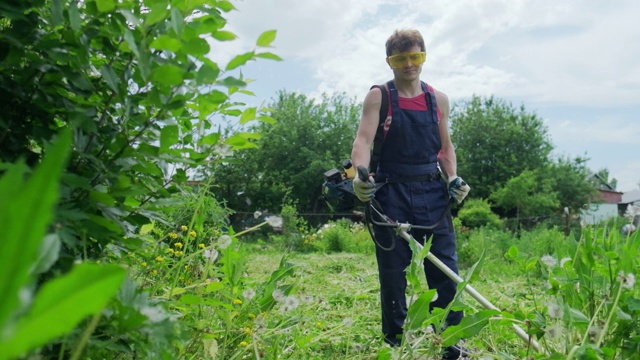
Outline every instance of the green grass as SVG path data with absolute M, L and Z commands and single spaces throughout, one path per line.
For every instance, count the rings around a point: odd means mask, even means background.
M 380 331 L 379 288 L 376 260 L 374 253 L 292 253 L 288 260 L 296 266 L 294 278 L 296 286 L 295 295 L 302 299 L 300 307 L 294 311 L 305 318 L 294 331 L 311 334 L 309 343 L 292 345 L 286 356 L 291 359 L 376 359 L 379 351 L 387 347 L 382 341 Z M 473 287 L 501 309 L 514 312 L 530 306 L 534 299 L 532 291 L 541 294 L 540 290 L 532 289 L 526 279 L 513 275 L 514 271 L 499 271 L 505 264 L 494 262 L 474 274 Z M 524 342 L 517 338 L 510 325 L 496 322 L 491 324 L 468 343 L 479 352 L 483 359 L 503 359 L 512 358 L 507 354 L 517 354 L 525 349 Z M 278 267 L 282 252 L 262 247 L 249 250 L 250 258 L 248 263 L 247 276 L 257 280 L 262 280 Z M 469 296 L 463 296 L 466 302 L 479 309 L 480 305 Z M 464 277 L 466 270 L 460 271 Z

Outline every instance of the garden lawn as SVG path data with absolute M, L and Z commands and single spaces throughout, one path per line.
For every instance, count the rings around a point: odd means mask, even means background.
M 388 347 L 381 341 L 380 328 L 379 289 L 376 260 L 374 253 L 290 253 L 288 260 L 295 265 L 295 290 L 291 293 L 300 301 L 296 309 L 287 309 L 300 321 L 287 333 L 290 337 L 282 354 L 289 359 L 374 359 Z M 514 312 L 531 305 L 535 299 L 534 293 L 541 297 L 541 286 L 532 288 L 526 284 L 532 281 L 516 276 L 507 264 L 500 262 L 487 262 L 484 269 L 479 270 L 473 275 L 472 286 L 502 310 Z M 492 323 L 468 343 L 471 347 L 480 351 L 483 359 L 507 359 L 514 358 L 525 349 L 524 342 L 517 337 L 509 324 L 497 321 Z M 247 276 L 257 281 L 265 280 L 278 266 L 283 253 L 264 246 L 250 246 Z M 479 304 L 469 296 L 463 296 L 464 301 L 479 310 Z M 462 269 L 462 276 L 467 276 L 468 269 Z M 265 358 L 270 358 L 269 354 L 265 354 Z

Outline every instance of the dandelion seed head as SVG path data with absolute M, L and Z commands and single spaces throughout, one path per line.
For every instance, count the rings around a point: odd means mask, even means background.
M 274 292 L 273 290 L 272 296 L 276 301 L 280 302 L 284 300 L 286 296 L 282 290 L 278 289 L 277 288 Z
M 228 235 L 224 234 L 226 235 L 222 235 L 218 240 L 218 246 L 220 249 L 224 249 L 230 246 L 232 242 L 232 238 Z
M 255 220 L 256 219 L 257 219 L 263 214 L 259 211 L 255 211 L 253 215 Z
M 270 216 L 265 219 L 266 222 L 273 228 L 281 228 L 283 225 L 283 220 L 281 217 L 275 216 Z
M 348 327 L 352 326 L 354 322 L 352 318 L 348 317 L 347 317 L 343 319 L 343 325 Z
M 250 288 L 251 289 L 248 289 L 243 292 L 243 296 L 246 300 L 250 300 L 255 297 L 256 294 L 255 290 Z
M 621 286 L 624 288 L 629 289 L 633 289 L 633 288 L 635 284 L 635 276 L 633 273 L 629 273 L 625 274 L 625 273 L 621 271 L 618 276 L 618 280 L 621 282 Z
M 563 317 L 564 315 L 564 309 L 556 302 L 549 302 L 547 306 L 549 316 L 552 318 L 559 319 Z
M 558 324 L 554 324 L 546 328 L 546 332 L 545 336 L 551 339 L 552 340 L 557 340 L 562 336 L 563 332 L 562 326 Z
M 203 256 L 211 262 L 215 262 L 217 259 L 219 255 L 219 252 L 215 249 L 207 249 L 203 251 Z
M 552 267 L 558 265 L 557 259 L 554 257 L 550 255 L 544 255 L 540 260 L 541 262 L 549 267 Z
M 286 296 L 283 302 L 282 311 L 287 312 L 291 311 L 295 309 L 299 306 L 299 302 L 297 298 L 295 296 L 289 295 L 291 296 Z
M 560 260 L 560 266 L 563 267 L 566 263 L 571 261 L 572 259 L 569 257 L 565 257 Z

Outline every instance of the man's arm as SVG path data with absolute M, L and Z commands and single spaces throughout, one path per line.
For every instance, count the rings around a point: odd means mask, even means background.
M 359 126 L 353 145 L 351 157 L 354 167 L 362 165 L 368 168 L 371 156 L 371 147 L 375 138 L 379 121 L 379 113 L 381 105 L 382 94 L 379 88 L 374 88 L 369 91 L 364 100 L 362 114 Z M 370 171 L 375 171 L 375 169 L 370 169 Z
M 449 101 L 447 95 L 437 90 L 434 90 L 438 107 L 439 123 L 439 130 L 442 146 L 438 156 L 438 160 L 441 168 L 449 179 L 450 178 L 457 176 L 457 160 L 454 147 L 451 140 L 448 123 L 450 111 Z

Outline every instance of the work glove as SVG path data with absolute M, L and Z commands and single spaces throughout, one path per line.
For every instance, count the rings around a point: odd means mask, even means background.
M 362 181 L 359 177 L 355 177 L 353 181 L 353 185 L 354 191 L 359 200 L 363 202 L 369 202 L 374 198 L 374 194 L 376 190 L 375 185 L 374 179 L 370 175 L 368 181 Z
M 448 178 L 448 189 L 450 197 L 454 198 L 457 203 L 461 203 L 468 194 L 470 190 L 470 186 L 461 178 L 457 176 L 453 176 Z

